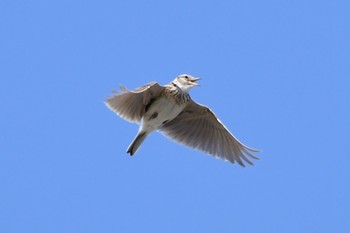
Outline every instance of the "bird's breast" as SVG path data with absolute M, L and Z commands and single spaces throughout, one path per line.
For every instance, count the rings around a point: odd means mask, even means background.
M 143 128 L 144 127 L 151 128 L 155 130 L 156 129 L 158 128 L 166 122 L 173 120 L 184 108 L 186 104 L 181 104 L 177 103 L 174 99 L 164 97 L 157 100 L 152 104 L 144 115 L 142 121 Z

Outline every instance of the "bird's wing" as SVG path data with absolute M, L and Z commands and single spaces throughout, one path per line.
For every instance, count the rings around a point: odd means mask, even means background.
M 247 158 L 247 156 L 254 159 L 260 159 L 251 153 L 259 151 L 246 146 L 233 136 L 209 108 L 201 105 L 191 100 L 187 106 L 176 118 L 162 126 L 159 130 L 166 136 L 180 143 L 199 150 L 214 156 L 220 157 L 233 163 L 238 162 L 241 166 L 245 166 L 241 159 L 252 165 L 254 164 Z
M 148 84 L 131 91 L 120 85 L 121 92 L 115 91 L 115 95 L 106 99 L 105 103 L 110 109 L 126 120 L 139 123 L 148 106 L 158 97 L 160 96 L 164 88 L 164 87 L 155 82 L 153 82 Z

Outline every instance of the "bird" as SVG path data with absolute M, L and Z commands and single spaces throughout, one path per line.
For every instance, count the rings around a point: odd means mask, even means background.
M 196 102 L 189 96 L 189 90 L 200 85 L 196 82 L 201 79 L 188 74 L 183 74 L 178 76 L 171 82 L 164 86 L 154 82 L 149 83 L 133 90 L 129 90 L 123 86 L 120 86 L 120 91 L 114 91 L 114 94 L 105 100 L 107 107 L 122 118 L 130 122 L 140 124 L 138 133 L 127 149 L 127 153 L 133 156 L 138 149 L 147 137 L 154 131 L 158 131 L 170 139 L 180 144 L 196 149 L 205 153 L 228 161 L 232 163 L 237 163 L 243 167 L 246 167 L 244 161 L 253 166 L 253 162 L 249 159 L 260 159 L 252 153 L 259 152 L 259 150 L 251 148 L 243 144 L 235 137 L 209 108 Z

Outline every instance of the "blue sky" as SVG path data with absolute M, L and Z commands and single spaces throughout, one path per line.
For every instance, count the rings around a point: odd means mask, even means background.
M 350 82 L 350 2 L 344 1 L 144 1 L 5 1 L 0 2 L 0 99 L 1 103 L 0 176 L 0 232 L 250 232 L 271 233 L 350 232 L 349 178 Z M 119 84 L 134 88 L 152 81 L 166 84 L 181 73 L 188 73 L 202 78 L 200 87 L 192 90 L 191 94 L 193 99 L 210 107 L 236 136 L 247 145 L 262 150 L 254 167 L 242 168 L 174 143 L 158 133 L 152 134 L 132 158 L 125 153 L 127 147 L 136 134 L 138 126 L 122 120 L 106 108 L 103 102 Z

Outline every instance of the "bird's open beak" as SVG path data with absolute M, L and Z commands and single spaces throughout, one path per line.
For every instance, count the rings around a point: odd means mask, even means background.
M 192 85 L 195 86 L 199 86 L 199 84 L 195 82 L 201 79 L 200 78 L 192 77 L 190 80 Z

